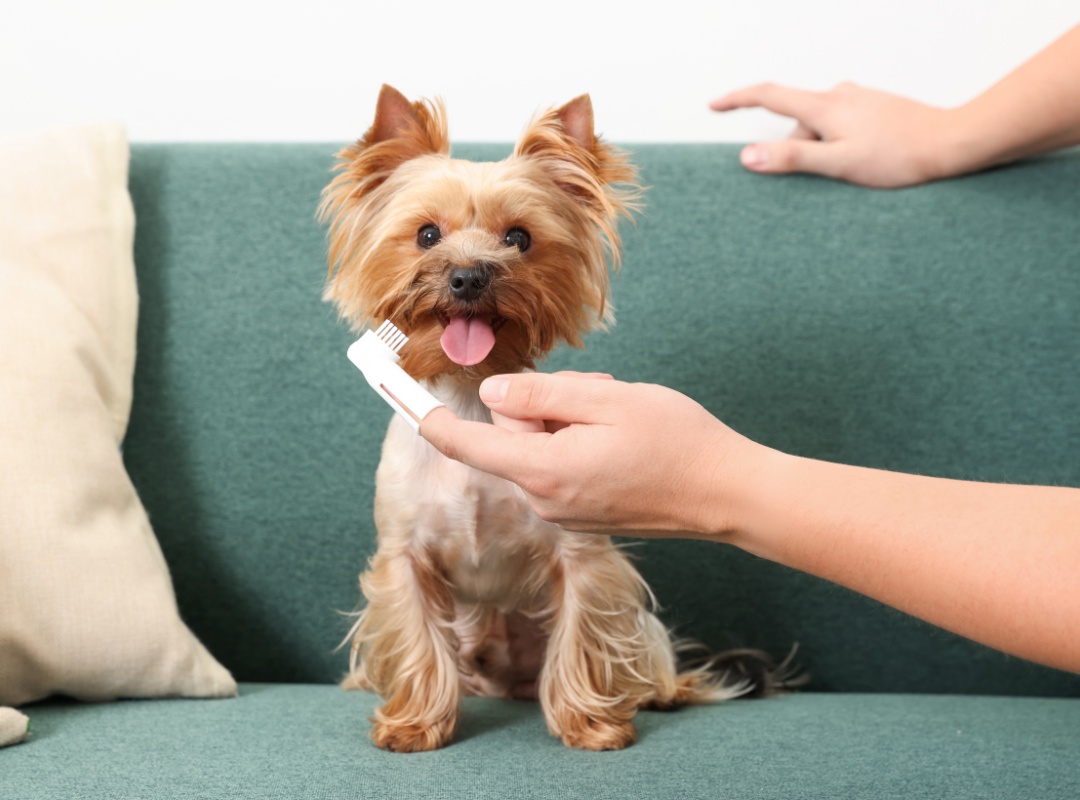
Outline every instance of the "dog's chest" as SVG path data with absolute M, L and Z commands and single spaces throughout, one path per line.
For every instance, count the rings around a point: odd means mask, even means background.
M 531 573 L 555 545 L 560 529 L 536 517 L 519 489 L 512 484 L 442 456 L 400 419 L 395 419 L 389 429 L 377 475 L 376 520 L 382 545 L 391 537 L 403 548 L 420 548 L 427 556 L 435 558 L 459 599 L 511 607 L 519 605 Z M 457 413 L 475 418 L 481 413 L 473 405 L 454 409 Z

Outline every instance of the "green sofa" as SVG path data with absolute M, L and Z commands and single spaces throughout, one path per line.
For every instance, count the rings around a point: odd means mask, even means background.
M 1080 798 L 1080 678 L 987 650 L 842 589 L 725 547 L 693 541 L 641 542 L 633 549 L 670 625 L 713 648 L 761 647 L 781 658 L 798 642 L 798 662 L 811 678 L 804 690 L 781 697 L 638 715 L 638 743 L 619 753 L 574 752 L 547 733 L 539 707 L 526 703 L 466 698 L 460 734 L 450 747 L 406 756 L 379 751 L 367 737 L 376 697 L 337 689 L 348 658 L 340 644 L 359 598 L 356 577 L 374 548 L 373 477 L 390 411 L 344 356 L 353 336 L 319 298 L 326 272 L 324 235 L 314 213 L 338 148 L 331 144 L 145 144 L 133 146 L 130 182 L 136 217 L 135 255 L 141 301 L 134 406 L 123 455 L 167 558 L 183 618 L 241 684 L 238 698 L 212 700 L 142 700 L 88 705 L 55 699 L 28 706 L 33 732 L 26 743 L 0 751 L 0 798 L 631 798 Z M 765 178 L 742 171 L 734 145 L 630 145 L 648 188 L 646 209 L 626 232 L 625 265 L 613 285 L 618 324 L 590 337 L 585 351 L 559 351 L 545 367 L 608 371 L 625 380 L 660 382 L 691 395 L 742 433 L 780 449 L 819 458 L 933 475 L 1080 486 L 1080 153 L 1071 152 L 919 188 L 882 193 L 806 176 Z M 461 158 L 502 158 L 508 145 L 458 146 Z

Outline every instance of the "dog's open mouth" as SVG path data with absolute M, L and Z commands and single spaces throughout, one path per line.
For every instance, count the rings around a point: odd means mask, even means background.
M 439 315 L 444 328 L 440 343 L 447 357 L 460 366 L 473 366 L 479 364 L 489 355 L 495 344 L 495 334 L 507 320 L 496 315 L 447 315 Z

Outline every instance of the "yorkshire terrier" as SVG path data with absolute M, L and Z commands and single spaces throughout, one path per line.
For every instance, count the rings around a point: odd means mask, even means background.
M 432 750 L 453 740 L 463 695 L 539 699 L 550 732 L 572 747 L 594 750 L 621 749 L 635 741 L 635 711 L 728 699 L 750 690 L 748 681 L 731 682 L 708 665 L 680 670 L 676 642 L 654 613 L 655 597 L 624 552 L 607 537 L 571 532 L 537 518 L 516 486 L 445 458 L 395 415 L 385 440 L 376 479 L 375 516 L 379 545 L 359 583 L 366 602 L 353 628 L 349 675 L 342 685 L 373 690 L 385 701 L 373 718 L 372 738 L 379 747 L 400 752 Z M 529 370 L 560 342 L 581 347 L 583 335 L 611 321 L 608 272 L 617 269 L 622 249 L 617 223 L 636 209 L 641 190 L 628 156 L 594 134 L 593 109 L 588 94 L 533 118 L 508 159 L 483 164 L 451 158 L 444 107 L 440 101 L 411 102 L 392 87 L 382 87 L 373 124 L 362 138 L 339 153 L 338 173 L 324 191 L 319 218 L 329 223 L 330 273 L 325 296 L 355 328 L 389 319 L 409 337 L 399 364 L 462 418 L 491 421 L 477 394 L 481 380 L 495 374 Z

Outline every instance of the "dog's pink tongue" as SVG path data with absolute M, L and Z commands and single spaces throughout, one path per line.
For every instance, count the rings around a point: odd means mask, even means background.
M 441 344 L 447 356 L 454 362 L 463 366 L 473 366 L 483 361 L 494 347 L 495 335 L 489 320 L 479 317 L 460 317 L 453 317 L 447 325 L 441 338 Z

